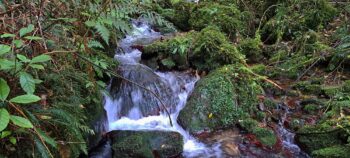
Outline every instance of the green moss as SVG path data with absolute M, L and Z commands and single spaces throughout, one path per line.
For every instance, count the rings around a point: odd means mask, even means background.
M 345 82 L 344 80 L 343 88 L 344 92 L 349 93 L 350 93 L 350 80 L 346 80 Z
M 339 146 L 334 146 L 321 149 L 313 151 L 311 155 L 316 158 L 348 158 L 350 155 L 350 147 L 346 145 L 342 146 L 341 146 L 337 145 Z
M 267 68 L 264 64 L 255 64 L 257 65 L 252 65 L 251 67 L 252 71 L 258 74 L 262 75 L 266 74 Z
M 253 134 L 255 134 L 258 140 L 264 145 L 271 147 L 276 144 L 277 140 L 277 139 L 273 131 L 269 129 L 264 128 L 260 128 L 258 127 L 253 130 Z
M 258 38 L 248 38 L 244 39 L 239 43 L 238 47 L 241 53 L 243 53 L 248 59 L 250 61 L 256 62 L 261 61 L 262 58 L 263 60 L 263 56 L 262 52 L 263 52 L 262 48 L 263 44 L 260 40 L 260 37 L 256 37 Z
M 323 93 L 327 95 L 329 97 L 333 97 L 337 95 L 337 94 L 342 92 L 342 87 L 340 86 L 326 86 L 322 87 L 322 89 Z
M 236 33 L 243 28 L 242 21 L 241 23 L 240 16 L 240 12 L 234 4 L 228 5 L 223 5 L 216 3 L 200 3 L 199 5 L 194 8 L 190 18 L 189 22 L 193 29 L 198 30 L 200 30 L 208 26 L 213 25 L 218 26 L 223 32 L 227 33 L 229 37 L 235 37 Z
M 249 118 L 245 119 L 243 119 L 243 120 L 239 122 L 239 125 L 244 129 L 250 133 L 252 133 L 254 129 L 258 126 L 258 122 L 256 120 Z
M 192 132 L 198 131 L 198 129 L 215 129 L 232 126 L 237 123 L 241 119 L 248 118 L 250 113 L 257 111 L 256 106 L 258 102 L 257 95 L 261 93 L 261 87 L 257 85 L 254 79 L 244 66 L 239 64 L 222 67 L 212 72 L 207 76 L 198 82 L 193 93 L 184 109 L 179 114 L 180 123 Z M 208 116 L 212 113 L 212 117 Z
M 315 150 L 318 150 L 323 148 L 330 147 L 334 145 L 338 145 L 343 143 L 342 137 L 341 136 L 344 131 L 338 128 L 333 128 L 333 126 L 331 122 L 327 123 L 323 123 L 316 126 L 305 126 L 296 132 L 296 143 L 307 152 L 310 153 Z
M 188 67 L 190 63 L 190 65 L 200 70 L 212 70 L 227 64 L 244 63 L 244 57 L 237 49 L 234 45 L 230 43 L 225 34 L 221 32 L 217 27 L 208 27 L 199 32 L 194 32 L 194 31 L 184 34 L 180 34 L 172 38 L 167 39 L 162 41 L 158 41 L 152 44 L 148 45 L 144 47 L 143 56 L 151 57 L 155 57 L 161 60 L 168 58 L 172 60 L 177 67 Z
M 191 28 L 189 22 L 190 16 L 195 5 L 194 3 L 182 1 L 172 5 L 170 8 L 164 9 L 160 9 L 160 14 L 175 25 L 178 28 L 184 31 L 188 31 Z
M 236 47 L 229 43 L 227 38 L 224 33 L 220 32 L 220 31 L 217 27 L 209 26 L 201 31 L 195 39 L 193 43 L 193 52 L 190 56 L 190 60 L 194 62 L 191 63 L 197 68 L 203 70 L 212 70 L 226 64 L 244 63 L 244 57 L 236 48 Z
M 304 93 L 305 94 L 309 94 L 320 95 L 322 92 L 322 88 L 320 84 L 313 84 L 309 82 L 311 81 L 300 81 L 293 85 L 293 88 L 298 90 Z
M 302 109 L 305 111 L 310 114 L 315 114 L 319 108 L 318 105 L 313 104 L 309 104 L 307 105 Z
M 264 101 L 264 105 L 269 109 L 276 109 L 277 107 L 277 103 L 273 100 L 269 98 L 266 98 Z

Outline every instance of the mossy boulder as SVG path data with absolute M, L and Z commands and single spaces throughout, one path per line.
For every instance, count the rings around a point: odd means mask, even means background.
M 238 50 L 234 45 L 230 43 L 225 34 L 221 32 L 217 27 L 213 26 L 209 26 L 204 29 L 198 34 L 194 40 L 193 45 L 193 50 L 189 55 L 191 63 L 197 68 L 201 70 L 212 70 L 224 65 L 230 64 L 241 63 L 245 63 L 245 57 Z
M 113 157 L 116 158 L 121 158 L 119 157 L 128 158 L 139 157 L 148 158 L 159 157 L 164 158 L 177 156 L 181 155 L 183 148 L 183 140 L 182 136 L 178 133 L 174 132 L 156 131 L 114 131 L 110 133 L 112 140 Z
M 161 66 L 166 66 L 170 68 L 177 68 L 182 69 L 190 67 L 188 66 L 194 67 L 200 70 L 204 70 L 209 71 L 228 64 L 245 63 L 245 58 L 232 43 L 229 42 L 229 40 L 224 33 L 222 33 L 218 27 L 210 26 L 198 32 L 193 31 L 183 34 L 178 34 L 177 36 L 153 43 L 144 47 L 143 51 L 142 58 L 146 59 L 147 58 L 153 57 L 157 58 L 160 62 Z
M 348 158 L 350 155 L 350 146 L 346 145 L 341 146 L 339 145 L 335 146 L 334 146 L 321 149 L 313 151 L 311 155 L 312 157 L 319 158 Z
M 199 132 L 203 130 L 213 130 L 226 127 L 229 127 L 238 123 L 238 120 L 249 117 L 249 114 L 255 112 L 258 102 L 257 95 L 261 93 L 261 87 L 257 84 L 247 68 L 239 63 L 234 65 L 230 65 L 219 68 L 212 72 L 197 83 L 193 92 L 185 108 L 179 114 L 178 120 L 181 125 L 192 133 Z
M 241 15 L 241 13 L 237 7 L 233 4 L 227 5 L 223 5 L 213 2 L 208 2 L 210 3 L 204 2 L 206 3 L 201 3 L 194 8 L 190 17 L 189 22 L 192 28 L 199 31 L 204 28 L 208 26 L 213 25 L 217 26 L 230 37 L 234 38 L 239 30 L 243 30 L 243 25 L 241 19 L 240 21 Z
M 346 141 L 343 137 L 344 135 L 344 130 L 343 130 L 338 127 L 333 127 L 325 123 L 315 126 L 305 126 L 299 130 L 297 132 L 295 138 L 296 142 L 302 149 L 308 153 L 311 153 L 316 150 L 342 144 Z

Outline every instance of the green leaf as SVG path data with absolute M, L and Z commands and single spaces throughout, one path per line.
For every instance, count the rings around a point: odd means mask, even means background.
M 33 40 L 41 40 L 43 38 L 36 36 L 27 36 L 23 38 L 26 38 L 24 39 Z
M 29 94 L 25 94 L 27 95 L 21 95 L 11 99 L 10 102 L 24 104 L 33 103 L 39 101 L 41 98 L 35 95 Z
M 13 34 L 5 33 L 6 34 L 2 34 L 0 37 L 3 38 L 11 38 L 17 36 Z
M 107 46 L 109 43 L 110 32 L 109 31 L 104 25 L 98 24 L 96 25 L 95 26 L 95 27 L 97 31 L 105 42 L 106 42 Z
M 0 139 L 2 139 L 12 134 L 12 132 L 10 131 L 2 131 L 0 137 Z
M 0 78 L 0 99 L 1 101 L 5 101 L 8 96 L 10 92 L 10 88 L 7 83 L 6 80 L 5 80 L 2 78 Z
M 17 54 L 17 58 L 23 62 L 25 62 L 26 63 L 32 61 L 25 56 L 20 54 Z
M 94 21 L 86 21 L 85 24 L 86 26 L 91 27 L 95 26 L 96 24 L 96 22 Z
M 13 145 L 16 145 L 17 141 L 15 137 L 10 137 L 9 140 Z
M 2 55 L 6 53 L 10 52 L 11 48 L 10 46 L 6 45 L 0 44 L 0 55 Z
M 44 132 L 40 129 L 38 128 L 36 128 L 36 130 L 40 136 L 44 141 L 52 146 L 52 147 L 57 148 L 57 144 L 55 140 L 49 136 Z
M 14 45 L 15 43 L 16 48 L 18 48 L 22 47 L 24 43 L 23 42 L 22 40 L 13 40 Z
M 34 79 L 35 83 L 38 84 L 42 83 L 43 81 L 39 79 Z
M 1 59 L 0 57 L 0 70 L 7 70 L 15 68 L 16 65 L 16 69 L 18 70 L 21 69 L 21 68 L 23 64 L 19 62 L 18 62 L 15 64 L 15 61 L 11 61 L 6 59 Z
M 32 59 L 31 62 L 31 63 L 35 63 L 44 62 L 48 61 L 52 59 L 51 56 L 43 54 L 38 56 L 37 56 Z
M 29 66 L 35 69 L 44 70 L 44 66 L 37 64 L 30 64 Z
M 25 72 L 21 72 L 20 75 L 20 84 L 23 90 L 29 94 L 33 94 L 35 91 L 35 81 L 33 77 L 31 77 L 33 76 Z
M 33 31 L 34 29 L 34 25 L 31 24 L 27 26 L 28 27 L 22 28 L 20 30 L 20 37 L 21 37 Z
M 12 122 L 14 124 L 20 127 L 25 128 L 33 128 L 33 124 L 27 119 L 19 116 L 12 115 L 11 114 L 10 119 Z
M 0 110 L 0 131 L 2 131 L 6 128 L 8 124 L 10 119 L 10 115 L 6 109 L 2 108 Z

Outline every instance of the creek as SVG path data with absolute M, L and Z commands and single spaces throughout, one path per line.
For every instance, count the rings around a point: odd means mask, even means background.
M 211 140 L 204 141 L 200 141 L 190 134 L 177 123 L 177 118 L 181 110 L 182 110 L 196 83 L 201 78 L 192 72 L 181 72 L 177 71 L 161 72 L 155 71 L 141 63 L 141 56 L 142 52 L 132 47 L 134 44 L 141 45 L 149 44 L 163 36 L 160 33 L 153 30 L 149 24 L 141 20 L 134 20 L 132 23 L 133 27 L 133 31 L 119 42 L 120 49 L 116 52 L 115 58 L 120 64 L 117 71 L 121 75 L 128 80 L 138 84 L 133 84 L 128 81 L 117 79 L 113 79 L 109 87 L 110 95 L 106 95 L 104 107 L 107 113 L 107 132 L 118 131 L 168 131 L 180 133 L 183 138 L 183 149 L 182 156 L 190 158 L 195 157 L 231 157 L 229 152 L 241 153 L 241 157 L 259 157 L 263 154 L 268 157 L 281 157 L 272 153 L 268 153 L 255 148 L 251 148 L 250 145 L 241 144 L 240 141 L 232 142 L 237 139 L 241 140 L 242 135 L 238 132 L 223 132 L 213 136 Z M 283 127 L 283 121 L 289 110 L 282 107 L 284 112 L 280 122 L 277 126 L 277 133 L 282 139 L 282 147 L 291 152 L 293 157 L 307 157 L 293 141 L 295 135 Z M 111 151 L 111 143 L 107 141 L 97 153 L 89 157 L 109 157 L 105 154 Z M 234 135 L 234 140 L 226 138 L 233 138 Z

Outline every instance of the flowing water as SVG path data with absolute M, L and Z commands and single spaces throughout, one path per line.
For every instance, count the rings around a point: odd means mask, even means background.
M 179 113 L 185 105 L 188 97 L 193 89 L 195 84 L 199 79 L 199 77 L 188 72 L 157 72 L 146 66 L 140 63 L 142 54 L 139 50 L 132 47 L 134 45 L 142 45 L 149 44 L 163 36 L 161 34 L 152 30 L 146 22 L 138 20 L 134 20 L 132 24 L 134 29 L 132 33 L 119 42 L 121 49 L 116 52 L 115 59 L 119 61 L 120 65 L 117 72 L 127 79 L 138 84 L 133 84 L 124 80 L 113 79 L 109 88 L 111 92 L 111 96 L 105 96 L 105 110 L 107 111 L 108 131 L 119 130 L 146 131 L 158 130 L 165 131 L 174 131 L 179 133 L 183 136 L 184 142 L 183 157 L 227 157 L 222 149 L 223 147 L 220 141 L 208 144 L 204 144 L 193 137 L 176 122 Z M 307 157 L 294 142 L 294 134 L 283 127 L 283 123 L 288 113 L 288 109 L 280 109 L 283 114 L 281 118 L 276 132 L 282 139 L 282 145 L 284 149 L 289 151 L 293 157 Z M 272 153 L 266 152 L 256 148 L 252 148 L 253 152 L 249 149 L 249 153 L 253 155 L 242 153 L 242 157 L 259 157 L 262 155 L 269 157 L 280 157 Z M 173 126 L 171 125 L 169 117 L 171 118 Z M 169 113 L 170 117 L 166 112 L 165 107 Z M 149 91 L 155 92 L 156 96 Z
M 152 30 L 147 23 L 139 21 L 133 21 L 134 31 L 119 43 L 122 50 L 118 51 L 115 57 L 121 64 L 118 72 L 124 77 L 132 81 L 141 85 L 157 94 L 157 97 L 154 95 L 140 86 L 123 81 L 119 83 L 116 91 L 109 96 L 105 96 L 105 110 L 107 111 L 108 123 L 108 131 L 119 130 L 149 131 L 153 130 L 172 131 L 180 133 L 184 139 L 184 147 L 183 156 L 188 157 L 221 157 L 222 152 L 220 149 L 220 144 L 206 145 L 196 140 L 176 122 L 180 110 L 185 106 L 187 98 L 193 89 L 195 84 L 199 77 L 190 73 L 182 72 L 156 72 L 144 65 L 140 64 L 141 56 L 141 51 L 134 49 L 131 46 L 137 43 L 147 44 L 161 37 L 159 33 Z M 165 105 L 170 114 L 173 126 L 171 126 L 169 118 L 163 107 Z M 158 97 L 163 100 L 163 105 L 158 98 Z M 111 85 L 110 89 L 113 93 L 113 88 Z

